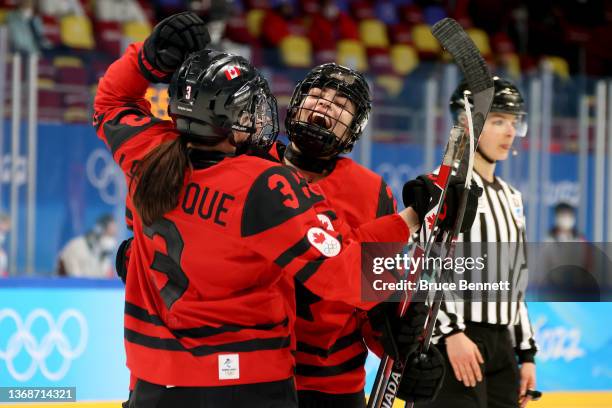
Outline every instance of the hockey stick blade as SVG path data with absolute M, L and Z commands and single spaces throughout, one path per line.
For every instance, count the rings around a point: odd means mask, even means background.
M 475 44 L 459 24 L 454 20 L 450 18 L 445 18 L 434 24 L 432 28 L 432 33 L 445 50 L 449 52 L 462 72 L 474 99 L 473 119 L 474 131 L 474 136 L 477 141 L 482 130 L 490 105 L 494 92 L 493 80 L 486 64 Z

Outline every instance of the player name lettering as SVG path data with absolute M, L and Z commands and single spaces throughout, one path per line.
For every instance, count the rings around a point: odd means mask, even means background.
M 196 215 L 205 220 L 210 220 L 221 226 L 226 226 L 226 214 L 231 207 L 232 203 L 236 198 L 222 191 L 212 190 L 208 187 L 193 183 L 189 183 L 186 188 L 185 193 L 181 207 L 184 212 L 190 215 Z

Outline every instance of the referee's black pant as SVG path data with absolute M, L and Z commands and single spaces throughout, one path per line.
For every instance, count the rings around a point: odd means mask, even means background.
M 483 375 L 483 381 L 477 383 L 476 387 L 467 387 L 457 380 L 448 359 L 445 345 L 437 346 L 446 359 L 446 373 L 443 385 L 440 392 L 435 401 L 428 403 L 419 403 L 414 406 L 420 408 L 518 408 L 518 398 L 520 375 L 514 350 L 511 343 L 509 332 L 507 326 L 471 323 L 467 322 L 465 334 L 477 345 L 485 362 L 481 367 Z
M 285 380 L 273 382 L 215 387 L 168 387 L 154 384 L 138 379 L 128 401 L 123 404 L 123 408 L 246 408 L 297 408 L 297 397 L 293 378 Z

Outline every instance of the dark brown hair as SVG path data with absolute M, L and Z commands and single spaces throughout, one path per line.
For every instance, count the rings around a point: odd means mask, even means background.
M 145 225 L 150 225 L 165 214 L 175 208 L 178 204 L 178 200 L 184 184 L 186 170 L 191 167 L 188 155 L 188 150 L 185 143 L 180 137 L 173 141 L 167 142 L 160 145 L 147 154 L 136 166 L 130 189 L 135 184 L 132 197 L 135 208 Z

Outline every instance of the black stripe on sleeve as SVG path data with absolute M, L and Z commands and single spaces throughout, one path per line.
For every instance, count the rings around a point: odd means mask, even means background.
M 302 255 L 307 252 L 311 245 L 306 236 L 289 248 L 284 252 L 274 261 L 279 267 L 283 268 L 287 266 L 294 259 Z
M 315 260 L 309 262 L 304 266 L 296 273 L 295 278 L 296 279 L 301 282 L 304 283 L 313 276 L 316 272 L 328 258 L 328 257 L 322 255 Z M 337 238 L 341 246 L 342 244 L 342 236 L 339 234 Z
M 303 267 L 298 272 L 294 278 L 303 283 L 304 283 L 313 276 L 327 258 L 323 256 L 321 256 L 314 261 L 310 261 Z
M 147 310 L 136 305 L 132 303 L 126 301 L 124 310 L 125 314 L 137 319 L 138 320 L 158 326 L 164 326 L 163 321 L 159 317 L 155 315 L 149 314 Z
M 303 342 L 297 341 L 297 351 L 302 352 L 308 354 L 316 355 L 325 358 L 332 354 L 345 349 L 358 342 L 362 342 L 362 335 L 360 329 L 353 332 L 340 338 L 328 349 L 315 346 Z
M 124 335 L 126 341 L 149 348 L 170 351 L 183 351 L 188 352 L 197 357 L 205 356 L 221 352 L 249 352 L 267 350 L 276 350 L 285 348 L 290 346 L 291 340 L 291 336 L 248 340 L 239 342 L 224 343 L 215 345 L 204 345 L 191 348 L 187 348 L 181 344 L 178 340 L 171 338 L 161 338 L 147 335 L 125 328 Z
M 321 366 L 302 364 L 296 364 L 296 374 L 301 376 L 316 377 L 328 377 L 343 374 L 363 367 L 367 357 L 367 352 L 364 352 L 340 364 L 332 366 Z
M 104 135 L 111 149 L 113 156 L 119 148 L 126 142 L 135 136 L 158 123 L 163 121 L 142 111 L 138 107 L 130 105 L 126 105 L 118 114 L 104 123 L 103 126 Z
M 220 334 L 232 332 L 237 332 L 243 330 L 255 330 L 268 331 L 278 327 L 287 327 L 289 319 L 285 317 L 282 321 L 252 325 L 222 325 L 217 327 L 205 325 L 203 326 L 190 328 L 169 330 L 176 338 L 199 338 L 208 337 Z M 158 326 L 165 326 L 164 322 L 157 316 L 150 314 L 144 309 L 129 302 L 125 302 L 125 314 L 130 316 L 138 320 Z
M 176 337 L 180 338 L 184 337 L 189 338 L 198 338 L 207 337 L 219 334 L 231 332 L 237 332 L 243 330 L 255 330 L 268 331 L 278 327 L 286 327 L 288 324 L 288 318 L 286 318 L 279 322 L 267 323 L 267 324 L 243 325 L 223 325 L 218 327 L 204 326 L 195 328 L 183 329 L 176 329 L 171 331 Z

